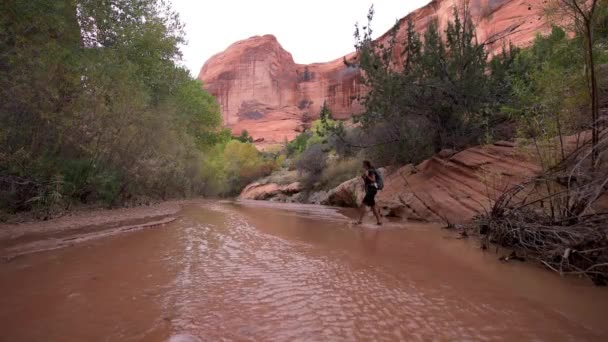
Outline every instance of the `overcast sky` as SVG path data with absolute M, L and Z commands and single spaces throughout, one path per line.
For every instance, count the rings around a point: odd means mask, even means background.
M 182 20 L 185 24 L 188 44 L 182 48 L 185 65 L 195 77 L 205 61 L 213 55 L 223 50 L 236 41 L 256 35 L 273 34 L 285 49 L 291 53 L 297 63 L 323 62 L 335 59 L 354 50 L 352 37 L 355 21 L 363 23 L 368 9 L 373 2 L 375 9 L 374 30 L 377 37 L 390 29 L 396 20 L 404 16 L 413 10 L 427 4 L 430 0 L 308 0 L 295 2 L 288 0 L 173 0 L 173 6 L 180 14 Z

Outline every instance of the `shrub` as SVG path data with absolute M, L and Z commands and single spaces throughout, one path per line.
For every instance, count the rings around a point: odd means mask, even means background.
M 297 135 L 295 139 L 290 142 L 286 143 L 286 153 L 288 157 L 293 157 L 298 155 L 302 153 L 306 148 L 309 140 L 312 136 L 311 132 L 306 131 Z
M 326 166 L 326 155 L 323 148 L 320 144 L 315 144 L 308 147 L 300 156 L 295 162 L 296 168 L 300 172 L 309 174 L 314 175 L 319 175 Z
M 348 159 L 339 159 L 329 162 L 326 168 L 322 172 L 320 180 L 321 186 L 324 189 L 328 190 L 333 188 L 344 182 L 357 176 L 361 167 L 361 160 L 357 158 L 350 158 Z
M 266 158 L 250 143 L 244 143 L 237 140 L 232 140 L 224 146 L 217 146 L 204 158 L 202 170 L 204 182 L 204 194 L 213 196 L 222 195 L 237 195 L 246 185 L 255 180 L 270 175 L 276 168 L 276 161 L 272 158 Z

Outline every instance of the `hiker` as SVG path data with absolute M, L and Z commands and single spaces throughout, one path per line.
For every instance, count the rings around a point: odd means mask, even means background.
M 364 172 L 362 176 L 364 182 L 365 192 L 365 196 L 363 200 L 363 203 L 360 208 L 360 216 L 357 224 L 361 224 L 366 212 L 366 206 L 369 206 L 377 220 L 377 225 L 382 225 L 382 223 L 379 212 L 375 204 L 375 197 L 379 189 L 383 187 L 378 184 L 381 180 L 379 174 L 369 161 L 365 160 L 363 163 Z

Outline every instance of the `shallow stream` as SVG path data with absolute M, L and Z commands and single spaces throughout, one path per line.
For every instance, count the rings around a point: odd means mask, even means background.
M 447 231 L 428 225 L 353 226 L 344 214 L 327 208 L 301 205 L 243 204 L 192 202 L 184 207 L 174 221 L 152 228 L 83 241 L 71 247 L 28 254 L 0 264 L 0 341 L 356 341 L 360 340 L 393 341 L 473 340 L 488 341 L 608 341 L 608 290 L 591 286 L 590 282 L 571 278 L 565 279 L 532 265 L 517 263 L 501 263 L 494 252 L 482 252 L 474 241 L 457 240 Z

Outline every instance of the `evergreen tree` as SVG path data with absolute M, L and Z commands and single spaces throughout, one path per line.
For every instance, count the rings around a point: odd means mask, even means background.
M 362 82 L 370 91 L 362 98 L 366 111 L 357 118 L 366 132 L 376 132 L 376 145 L 389 145 L 401 150 L 410 149 L 414 146 L 419 150 L 426 150 L 425 146 L 432 145 L 435 152 L 445 148 L 459 148 L 478 141 L 484 132 L 483 127 L 489 113 L 501 103 L 492 89 L 491 75 L 487 73 L 487 56 L 484 45 L 477 41 L 474 25 L 467 8 L 454 10 L 444 35 L 438 31 L 439 23 L 434 19 L 428 24 L 422 40 L 412 21 L 407 22 L 405 42 L 400 46 L 395 38 L 389 39 L 389 45 L 380 45 L 370 38 L 373 7 L 368 14 L 368 23 L 361 31 L 357 25 L 355 32 L 356 45 L 360 66 L 363 72 Z M 394 65 L 394 53 L 397 49 L 404 53 L 403 65 L 399 68 Z M 420 129 L 428 131 L 426 135 L 420 135 Z M 401 161 L 413 161 L 405 155 Z M 394 38 L 398 28 L 393 30 Z

